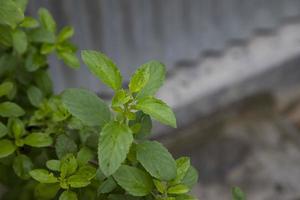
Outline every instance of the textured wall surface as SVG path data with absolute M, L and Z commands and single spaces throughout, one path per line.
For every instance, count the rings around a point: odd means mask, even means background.
M 167 64 L 170 73 L 180 63 L 185 66 L 202 59 L 207 53 L 216 52 L 221 52 L 233 41 L 246 41 L 257 30 L 271 30 L 279 25 L 285 18 L 297 16 L 300 12 L 300 0 L 294 0 L 178 0 L 59 0 L 30 0 L 29 13 L 36 14 L 37 7 L 44 6 L 51 10 L 60 25 L 70 24 L 75 26 L 76 34 L 74 39 L 81 49 L 87 48 L 100 50 L 106 53 L 120 65 L 123 73 L 128 80 L 129 75 L 141 64 L 151 59 L 157 59 Z M 59 91 L 67 86 L 81 86 L 90 88 L 104 94 L 108 89 L 101 86 L 84 68 L 76 72 L 62 68 L 60 63 L 53 61 L 56 65 L 51 70 L 55 77 L 57 90 Z

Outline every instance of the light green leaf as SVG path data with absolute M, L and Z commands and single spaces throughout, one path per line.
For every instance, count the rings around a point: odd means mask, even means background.
M 142 69 L 148 69 L 150 75 L 149 78 L 147 82 L 140 92 L 137 94 L 137 98 L 142 98 L 148 96 L 153 96 L 162 85 L 164 81 L 165 77 L 166 70 L 164 65 L 161 63 L 157 61 L 151 61 L 149 62 L 144 64 L 139 68 Z
M 63 103 L 71 114 L 78 118 L 87 125 L 92 126 L 102 126 L 106 123 L 110 121 L 111 117 L 111 114 L 109 108 L 106 103 L 102 100 L 95 94 L 94 93 L 87 90 L 81 89 L 68 89 L 64 91 L 62 98 Z
M 167 186 L 165 182 L 154 179 L 153 178 L 153 182 L 157 190 L 162 194 L 164 194 L 167 189 Z
M 8 156 L 13 153 L 14 153 L 15 149 L 16 151 L 16 146 L 14 145 L 12 141 L 5 139 L 1 140 L 0 141 L 0 158 L 3 158 Z
M 87 164 L 88 162 L 94 158 L 94 154 L 92 150 L 91 150 L 87 147 L 82 147 L 79 151 L 77 155 L 77 160 L 78 164 L 82 166 L 83 165 Z
M 198 173 L 196 169 L 192 166 L 191 165 L 187 172 L 183 179 L 182 179 L 181 183 L 182 183 L 187 186 L 188 186 L 191 190 L 196 183 L 197 183 L 198 179 Z
M 28 2 L 28 0 L 14 0 L 14 1 L 17 5 L 22 11 L 23 12 L 25 12 Z
M 96 51 L 87 50 L 83 50 L 81 54 L 82 58 L 84 62 L 88 67 L 92 73 L 104 83 L 108 86 L 115 90 L 119 89 L 121 87 L 122 83 L 122 78 L 119 70 L 113 61 L 105 55 Z
M 39 24 L 39 22 L 35 19 L 31 17 L 26 16 L 22 22 L 22 23 L 19 24 L 20 27 L 29 28 L 34 28 L 38 26 Z
M 159 143 L 155 141 L 146 141 L 137 145 L 137 159 L 148 172 L 154 177 L 160 180 L 170 181 L 176 177 L 176 163 L 172 156 L 165 147 Z
M 70 176 L 67 181 L 70 186 L 74 188 L 80 188 L 85 187 L 90 184 L 90 181 L 84 177 L 83 177 L 79 175 L 75 174 L 75 175 Z
M 25 32 L 20 30 L 16 30 L 13 34 L 12 37 L 13 35 L 13 46 L 15 50 L 18 54 L 22 54 L 26 52 L 28 44 L 27 37 Z
M 21 107 L 14 103 L 10 102 L 4 102 L 0 104 L 0 116 L 5 117 L 17 117 L 21 116 L 25 114 L 25 112 Z
M 37 132 L 33 133 L 30 133 L 24 140 L 24 144 L 34 147 L 45 147 L 50 146 L 53 142 L 53 141 L 52 137 L 45 133 L 42 133 Z
M 59 56 L 64 62 L 67 66 L 74 68 L 78 68 L 80 67 L 80 63 L 78 58 L 77 57 L 75 53 L 69 52 L 59 52 Z
M 55 147 L 56 153 L 59 159 L 65 156 L 66 154 L 71 153 L 76 153 L 77 151 L 77 144 L 69 137 L 63 134 L 59 136 L 58 136 L 56 140 Z
M 109 193 L 114 190 L 117 186 L 117 185 L 113 178 L 112 177 L 108 177 L 110 178 L 106 178 L 108 179 L 106 180 L 99 186 L 98 190 L 98 194 L 102 194 Z
M 41 49 L 40 53 L 44 55 L 50 54 L 50 53 L 54 51 L 56 46 L 54 45 L 56 44 L 52 44 L 44 43 L 41 48 Z
M 9 81 L 6 81 L 1 84 L 0 85 L 0 97 L 3 96 L 7 95 L 13 90 L 14 86 L 14 85 L 13 83 Z
M 74 28 L 70 26 L 67 26 L 63 28 L 60 32 L 57 37 L 57 42 L 59 43 L 64 41 L 72 37 L 74 33 Z
M 48 171 L 44 169 L 36 169 L 29 172 L 29 173 L 32 178 L 41 183 L 57 183 L 58 181 L 58 180 L 53 174 Z
M 167 192 L 169 193 L 167 194 L 178 194 L 176 195 L 180 194 L 184 194 L 188 192 L 189 192 L 189 188 L 186 186 L 182 184 L 180 184 L 178 185 L 172 186 L 168 188 Z
M 0 123 L 0 138 L 1 138 L 8 134 L 8 129 L 1 121 Z
M 25 126 L 23 121 L 17 118 L 10 118 L 9 123 L 10 130 L 13 134 L 14 138 L 18 139 L 22 137 L 25 133 Z
M 122 107 L 125 103 L 129 102 L 131 98 L 129 94 L 123 89 L 121 89 L 117 91 L 114 96 L 112 100 L 112 106 L 113 108 Z
M 43 94 L 41 90 L 35 86 L 30 86 L 27 90 L 27 95 L 30 102 L 33 106 L 38 107 L 41 103 L 43 99 Z
M 57 32 L 56 31 L 56 23 L 53 18 L 52 16 L 47 9 L 43 8 L 40 8 L 38 12 L 40 21 L 42 26 L 47 30 L 53 33 Z
M 60 169 L 61 173 L 61 177 L 65 177 L 72 174 L 76 172 L 78 165 L 76 158 L 72 154 L 68 154 L 64 156 L 61 160 L 61 166 L 60 164 L 61 168 Z
M 52 184 L 47 184 L 39 183 L 36 187 L 34 193 L 35 197 L 38 199 L 48 200 L 53 199 L 56 195 L 60 188 L 60 185 L 56 183 Z
M 15 27 L 17 23 L 21 22 L 23 20 L 24 16 L 22 9 L 13 1 L 11 0 L 0 0 L 0 24 L 2 24 L 7 25 L 13 28 Z
M 28 156 L 21 154 L 14 158 L 13 167 L 14 171 L 20 178 L 25 179 L 29 179 L 30 177 L 29 173 L 32 169 L 33 168 L 33 164 L 31 160 Z
M 233 187 L 232 190 L 232 196 L 233 200 L 246 200 L 246 196 L 242 190 L 238 187 Z
M 130 81 L 129 86 L 129 90 L 133 93 L 139 92 L 147 83 L 150 77 L 150 68 L 148 67 L 142 67 L 138 69 L 137 70 L 133 75 Z
M 146 97 L 144 98 L 139 100 L 137 103 L 136 107 L 141 110 L 145 113 L 150 115 L 150 116 L 164 124 L 169 125 L 172 127 L 176 128 L 176 119 L 174 114 L 170 107 L 167 104 L 160 100 L 152 97 Z
M 117 183 L 130 194 L 134 196 L 145 196 L 149 194 L 152 191 L 153 187 L 153 183 L 151 177 L 145 172 L 137 168 L 125 165 L 122 165 L 116 172 L 113 176 Z
M 75 192 L 68 190 L 69 191 L 65 191 L 60 195 L 59 200 L 78 200 L 77 195 Z
M 190 167 L 190 159 L 187 157 L 182 157 L 176 160 L 177 174 L 175 180 L 172 181 L 172 183 L 180 183 L 181 181 L 185 176 Z
M 130 128 L 127 126 L 118 122 L 111 122 L 105 126 L 100 133 L 98 149 L 98 156 L 100 167 L 102 171 L 107 177 L 114 173 L 120 166 L 125 159 L 128 152 L 133 141 L 133 137 Z
M 48 160 L 46 163 L 47 168 L 53 171 L 60 171 L 61 166 L 61 162 L 58 160 Z

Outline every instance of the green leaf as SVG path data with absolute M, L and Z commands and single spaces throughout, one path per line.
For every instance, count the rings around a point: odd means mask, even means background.
M 56 31 L 56 23 L 53 18 L 52 16 L 47 9 L 43 8 L 40 8 L 38 12 L 40 21 L 42 26 L 47 30 L 53 33 L 57 32 Z
M 184 178 L 188 171 L 190 167 L 190 159 L 187 157 L 182 157 L 176 160 L 177 174 L 175 180 L 172 181 L 172 183 L 180 183 L 183 178 Z
M 87 125 L 92 126 L 102 126 L 106 123 L 110 121 L 111 118 L 111 114 L 109 108 L 105 102 L 92 92 L 82 89 L 69 89 L 65 91 L 64 92 L 62 98 L 63 103 L 71 114 L 78 118 Z
M 114 173 L 120 166 L 125 159 L 129 151 L 131 145 L 133 141 L 133 137 L 131 131 L 128 126 L 124 125 L 117 122 L 111 122 L 105 126 L 100 133 L 98 149 L 98 156 L 100 167 L 102 171 L 107 177 Z
M 198 173 L 196 169 L 194 167 L 190 166 L 186 174 L 182 180 L 181 183 L 182 183 L 187 186 L 188 186 L 191 190 L 196 183 L 197 183 L 198 179 Z
M 16 24 L 22 21 L 24 17 L 23 11 L 18 6 L 14 1 L 10 0 L 0 0 L 0 24 L 8 25 L 9 26 L 13 28 L 17 25 Z
M 70 175 L 76 172 L 78 165 L 76 158 L 72 154 L 68 154 L 64 156 L 61 160 L 60 170 L 61 172 L 61 177 L 65 177 Z
M 25 126 L 23 121 L 17 118 L 12 118 L 9 120 L 9 124 L 10 130 L 13 134 L 14 138 L 17 139 L 21 138 L 25 133 Z
M 23 12 L 25 12 L 28 2 L 28 0 L 14 0 L 14 1 L 17 5 L 22 11 Z
M 31 17 L 26 16 L 22 22 L 22 23 L 19 24 L 20 27 L 27 28 L 34 28 L 38 26 L 39 24 L 39 22 L 35 19 Z
M 246 196 L 242 190 L 238 187 L 233 187 L 232 190 L 232 196 L 233 200 L 246 200 Z
M 153 96 L 162 85 L 164 81 L 165 77 L 166 70 L 164 65 L 161 63 L 157 61 L 151 61 L 149 62 L 144 64 L 139 68 L 142 69 L 148 69 L 150 75 L 149 78 L 147 82 L 140 92 L 137 94 L 137 98 L 142 98 L 148 96 Z
M 145 114 L 141 111 L 137 111 L 139 112 L 136 112 L 136 119 L 134 121 L 130 121 L 130 125 L 135 124 L 140 124 L 140 126 L 139 130 L 135 132 L 135 138 L 139 139 L 143 139 L 150 135 L 151 133 L 152 125 L 152 121 L 149 115 Z
M 1 138 L 8 134 L 8 129 L 1 121 L 0 123 L 0 138 Z
M 80 188 L 85 187 L 90 184 L 90 181 L 84 177 L 83 177 L 79 175 L 75 174 L 75 175 L 70 176 L 67 181 L 70 186 L 74 188 Z
M 28 156 L 21 154 L 14 158 L 13 167 L 14 171 L 20 178 L 25 179 L 29 179 L 30 177 L 29 173 L 32 169 L 33 168 L 33 164 L 31 160 Z
M 64 156 L 69 153 L 76 153 L 77 151 L 77 145 L 72 139 L 67 136 L 63 134 L 59 136 L 58 136 L 56 140 L 55 147 L 56 153 L 58 157 L 58 158 L 62 158 Z
M 169 193 L 167 194 L 178 194 L 176 195 L 180 194 L 183 194 L 189 192 L 189 188 L 186 186 L 182 184 L 178 184 L 180 185 L 173 186 L 168 188 L 167 192 Z
M 34 82 L 35 81 L 37 87 L 43 92 L 44 96 L 46 96 L 52 94 L 53 86 L 52 87 L 52 82 L 50 78 L 48 73 L 42 70 L 43 71 L 39 71 L 35 74 L 37 75 L 33 78 L 35 78 Z
M 51 44 L 55 43 L 55 37 L 54 33 L 51 32 L 43 28 L 36 28 L 38 29 L 33 29 L 33 30 L 29 32 L 29 37 L 32 42 L 41 43 L 53 43 Z
M 131 97 L 124 89 L 121 89 L 117 91 L 114 96 L 112 100 L 112 107 L 114 108 L 121 107 L 125 104 L 130 101 Z
M 67 66 L 74 68 L 78 68 L 80 67 L 80 63 L 78 58 L 77 57 L 75 53 L 69 52 L 59 52 L 59 56 L 64 62 Z
M 34 133 L 30 133 L 24 140 L 24 144 L 34 147 L 46 147 L 52 145 L 53 141 L 52 137 L 45 133 L 42 133 L 36 132 Z
M 94 154 L 92 150 L 91 150 L 87 147 L 82 147 L 79 151 L 77 155 L 77 160 L 78 164 L 82 166 L 83 165 L 87 164 L 88 162 L 94 158 Z
M 77 195 L 75 192 L 68 190 L 69 191 L 65 191 L 60 195 L 59 200 L 78 200 Z
M 81 54 L 82 58 L 84 62 L 88 67 L 92 73 L 104 83 L 108 86 L 115 90 L 119 89 L 121 87 L 122 83 L 122 78 L 119 70 L 113 61 L 105 55 L 96 51 L 87 50 L 83 50 Z
M 3 158 L 8 156 L 13 153 L 14 153 L 15 149 L 16 151 L 16 146 L 14 145 L 12 141 L 5 139 L 1 140 L 0 141 L 0 158 Z
M 44 43 L 41 48 L 41 49 L 40 53 L 44 55 L 50 54 L 50 53 L 54 51 L 56 46 L 54 45 L 56 44 L 52 44 Z
M 21 116 L 25 114 L 25 112 L 21 107 L 14 103 L 10 102 L 4 102 L 0 104 L 0 116 L 5 117 L 17 117 Z
M 157 190 L 162 194 L 164 194 L 167 189 L 167 187 L 166 183 L 155 179 L 153 179 L 153 182 Z
M 99 194 L 103 193 L 101 194 L 109 193 L 114 190 L 117 186 L 117 185 L 113 178 L 112 177 L 108 177 L 110 178 L 106 178 L 108 179 L 106 180 L 99 186 L 98 190 L 98 194 Z
M 137 168 L 125 165 L 122 165 L 116 172 L 113 176 L 117 183 L 130 194 L 134 196 L 145 196 L 149 194 L 152 191 L 153 187 L 153 183 L 151 177 L 145 172 Z
M 13 46 L 15 50 L 18 54 L 22 54 L 26 52 L 28 44 L 27 37 L 25 32 L 20 30 L 16 30 L 13 34 L 12 37 L 13 35 Z
M 129 90 L 133 93 L 139 92 L 147 83 L 150 77 L 150 68 L 148 67 L 142 67 L 138 69 L 137 70 L 133 75 L 130 81 L 129 86 Z
M 64 41 L 72 37 L 74 33 L 74 28 L 70 26 L 67 26 L 63 28 L 60 32 L 57 37 L 57 42 L 59 43 Z
M 6 81 L 1 84 L 0 85 L 0 97 L 3 96 L 7 95 L 13 90 L 14 86 L 14 85 L 13 83 L 9 81 Z
M 172 156 L 165 147 L 164 147 L 159 143 L 155 141 L 146 141 L 137 145 L 137 159 L 148 172 L 154 177 L 160 180 L 170 181 L 176 177 L 176 163 Z
M 87 164 L 85 165 L 80 167 L 76 173 L 76 175 L 78 175 L 85 178 L 85 179 L 89 180 L 93 179 L 96 175 L 97 171 L 97 169 L 89 164 Z
M 47 168 L 53 171 L 60 171 L 61 166 L 61 162 L 58 160 L 48 160 L 46 163 Z
M 137 103 L 136 107 L 141 110 L 145 113 L 150 115 L 150 116 L 164 124 L 169 125 L 172 127 L 176 128 L 176 119 L 174 114 L 170 107 L 167 104 L 160 100 L 152 97 L 146 97 L 144 98 L 139 100 Z
M 37 199 L 49 200 L 55 198 L 56 195 L 60 188 L 60 185 L 56 183 L 54 184 L 47 184 L 39 183 L 36 187 L 34 193 L 34 194 Z
M 30 102 L 33 106 L 38 107 L 41 103 L 43 99 L 43 95 L 42 91 L 38 88 L 34 86 L 30 86 L 27 90 L 27 95 Z
M 58 180 L 53 174 L 48 171 L 44 169 L 36 169 L 29 172 L 29 173 L 32 178 L 41 183 L 57 183 L 58 181 Z

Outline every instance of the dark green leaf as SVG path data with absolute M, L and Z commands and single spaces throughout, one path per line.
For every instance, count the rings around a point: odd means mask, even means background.
M 77 200 L 78 198 L 77 199 L 77 194 L 75 192 L 68 190 L 69 191 L 65 191 L 60 195 L 59 200 Z
M 111 122 L 105 126 L 102 130 L 100 134 L 98 149 L 98 156 L 100 167 L 103 173 L 107 176 L 109 176 L 115 172 L 119 168 L 121 164 L 125 159 L 128 152 L 133 141 L 133 137 L 131 131 L 128 126 L 127 126 L 118 122 Z
M 14 85 L 13 83 L 9 81 L 7 81 L 3 82 L 0 86 L 0 97 L 3 96 L 7 95 L 13 90 L 14 86 Z
M 81 54 L 82 58 L 84 62 L 88 67 L 92 73 L 104 83 L 108 86 L 115 90 L 119 89 L 121 86 L 122 82 L 122 78 L 119 70 L 113 61 L 105 55 L 96 51 L 87 50 L 83 50 Z
M 90 126 L 102 126 L 106 123 L 110 121 L 111 116 L 109 108 L 106 103 L 93 93 L 87 90 L 81 89 L 69 89 L 65 91 L 64 92 L 62 98 L 64 104 L 70 113 L 81 120 L 81 121 Z
M 146 97 L 144 98 L 139 100 L 136 106 L 138 110 L 139 109 L 141 110 L 145 113 L 148 114 L 152 117 L 160 122 L 161 122 L 172 127 L 176 128 L 176 119 L 174 114 L 170 107 L 167 104 L 160 100 L 152 97 Z
M 62 158 L 64 156 L 69 153 L 76 153 L 77 151 L 77 145 L 72 139 L 67 136 L 63 134 L 63 135 L 58 136 L 56 140 L 55 147 L 56 153 L 58 157 L 58 158 Z
M 0 104 L 0 116 L 5 117 L 17 117 L 21 116 L 25 114 L 25 112 L 21 107 L 14 103 L 10 102 L 4 102 Z
M 5 137 L 3 136 L 7 135 L 8 131 L 8 129 L 1 121 L 0 123 L 0 138 Z
M 137 159 L 148 172 L 154 177 L 160 180 L 170 181 L 176 177 L 176 163 L 172 156 L 165 147 L 164 147 L 159 143 L 155 141 L 146 141 L 137 145 Z
M 125 165 L 122 165 L 113 176 L 119 185 L 123 188 L 130 194 L 134 196 L 145 196 L 151 192 L 153 188 L 153 183 L 151 177 L 145 172 L 137 168 Z
M 82 147 L 78 153 L 77 156 L 77 160 L 79 165 L 84 165 L 88 163 L 88 161 L 92 160 L 94 158 L 94 154 L 92 150 L 91 150 L 87 147 Z
M 31 160 L 28 156 L 21 154 L 14 158 L 13 167 L 14 171 L 20 178 L 25 179 L 29 179 L 30 177 L 29 173 L 32 169 L 33 168 L 33 164 Z
M 36 187 L 34 193 L 35 197 L 39 199 L 48 200 L 53 199 L 56 195 L 60 188 L 60 185 L 56 183 L 54 184 L 47 184 L 39 183 Z
M 98 189 L 98 194 L 105 193 L 109 193 L 114 190 L 117 186 L 117 185 L 113 178 L 111 177 L 110 177 L 102 183 Z

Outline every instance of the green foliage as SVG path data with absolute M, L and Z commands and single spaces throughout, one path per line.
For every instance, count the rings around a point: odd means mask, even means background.
M 26 8 L 27 0 L 0 0 L 0 136 L 0 183 L 6 187 L 5 199 L 21 200 L 32 199 L 45 200 L 49 199 L 63 200 L 92 199 L 115 200 L 193 200 L 197 199 L 187 194 L 197 182 L 198 176 L 197 171 L 191 165 L 189 158 L 182 157 L 175 160 L 162 144 L 146 139 L 151 134 L 152 118 L 171 127 L 176 127 L 176 121 L 174 113 L 166 103 L 154 97 L 157 90 L 162 86 L 165 76 L 165 66 L 156 61 L 151 61 L 141 66 L 133 75 L 127 88 L 122 88 L 122 77 L 120 71 L 111 59 L 99 52 L 88 50 L 81 51 L 82 60 L 96 77 L 115 92 L 110 105 L 92 92 L 84 89 L 68 89 L 59 95 L 53 95 L 52 90 L 52 83 L 47 71 L 48 67 L 47 59 L 48 55 L 53 53 L 66 64 L 73 68 L 79 67 L 79 61 L 76 56 L 76 47 L 69 41 L 74 33 L 74 29 L 68 25 L 58 32 L 55 20 L 47 10 L 43 8 L 38 11 L 38 20 L 23 14 Z M 240 193 L 234 188 L 233 193 L 234 199 L 240 200 Z

